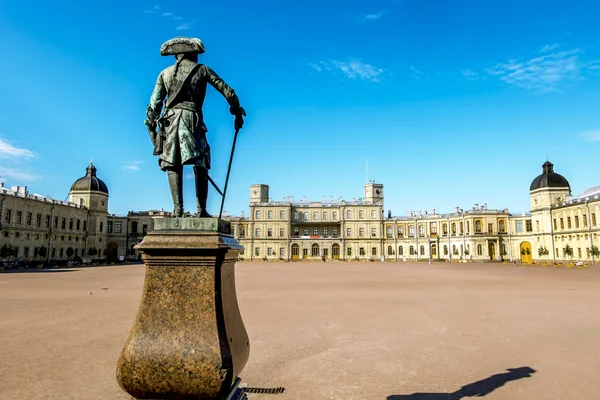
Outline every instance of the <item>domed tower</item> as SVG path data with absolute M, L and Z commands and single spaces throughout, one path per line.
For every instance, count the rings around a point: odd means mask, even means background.
M 87 249 L 96 248 L 100 254 L 106 247 L 106 237 L 108 210 L 108 199 L 109 195 L 107 186 L 103 181 L 96 176 L 96 167 L 91 163 L 86 169 L 86 175 L 75 181 L 71 187 L 69 195 L 69 201 L 78 204 L 80 204 L 88 209 L 88 220 L 86 226 L 88 236 L 86 244 Z
M 533 180 L 530 186 L 530 192 L 531 212 L 544 209 L 548 209 L 553 206 L 560 204 L 566 201 L 567 197 L 571 195 L 571 190 L 570 185 L 566 178 L 559 174 L 555 173 L 551 162 L 547 161 L 543 164 L 543 172 Z

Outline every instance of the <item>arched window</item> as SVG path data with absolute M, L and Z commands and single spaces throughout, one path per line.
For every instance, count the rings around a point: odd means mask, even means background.
M 443 249 L 444 255 L 446 255 L 447 257 L 448 253 L 448 246 L 446 245 L 444 245 Z
M 460 254 L 462 255 L 464 253 L 464 249 L 462 243 L 460 246 Z
M 480 220 L 476 220 L 475 223 L 475 233 L 481 233 L 481 222 Z
M 292 252 L 292 258 L 299 258 L 299 245 L 295 243 L 294 243 L 291 248 Z
M 460 234 L 463 234 L 464 232 L 464 226 L 463 222 L 460 222 Z
M 477 246 L 477 255 L 481 256 L 482 254 L 482 246 L 483 245 L 479 244 Z
M 403 246 L 399 246 L 398 250 L 398 254 L 401 255 L 403 255 Z
M 410 255 L 414 255 L 415 251 L 414 250 L 414 246 L 411 245 L 409 248 L 409 253 Z
M 419 234 L 420 236 L 424 236 L 425 234 L 425 226 L 421 224 L 420 226 L 419 224 Z
M 393 227 L 390 225 L 386 225 L 386 237 L 388 238 L 392 238 L 393 236 Z
M 388 246 L 387 253 L 389 256 L 393 255 L 393 250 L 392 246 Z
M 420 247 L 420 253 L 421 255 L 425 255 L 425 248 L 422 244 Z
M 403 237 L 403 228 L 400 224 L 397 228 L 397 231 L 398 237 Z
M 503 220 L 499 220 L 498 224 L 498 228 L 499 232 L 504 233 L 506 228 L 505 227 L 505 221 Z
M 435 244 L 431 244 L 431 255 L 433 256 L 437 256 L 437 245 Z
M 414 236 L 415 232 L 414 227 L 414 225 L 409 225 L 409 236 Z
M 452 252 L 455 256 L 456 254 L 457 256 L 458 252 L 456 245 L 452 245 Z
M 470 232 L 470 222 L 467 221 L 466 226 L 466 233 L 469 234 Z
M 319 245 L 315 243 L 315 244 L 312 245 L 311 252 L 311 256 L 319 256 Z
M 444 223 L 443 226 L 443 234 L 446 235 L 448 234 L 448 227 L 447 223 Z
M 456 223 L 453 222 L 451 226 L 452 233 L 453 235 L 456 234 Z

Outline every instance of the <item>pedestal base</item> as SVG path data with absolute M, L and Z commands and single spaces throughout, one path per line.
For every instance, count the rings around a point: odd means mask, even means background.
M 158 224 L 158 229 L 149 233 L 137 247 L 147 267 L 143 295 L 134 325 L 118 362 L 117 379 L 123 389 L 137 399 L 220 399 L 226 396 L 234 381 L 245 365 L 249 356 L 249 341 L 238 307 L 235 289 L 234 263 L 242 248 L 232 236 L 218 231 L 229 231 L 226 222 L 214 218 L 170 218 Z

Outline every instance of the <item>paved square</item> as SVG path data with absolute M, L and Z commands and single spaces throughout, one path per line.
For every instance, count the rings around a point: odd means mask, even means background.
M 251 356 L 241 378 L 251 387 L 286 387 L 284 395 L 250 395 L 253 399 L 426 400 L 457 399 L 486 394 L 485 398 L 506 400 L 543 399 L 597 399 L 600 392 L 600 269 L 573 269 L 502 264 L 353 263 L 331 262 L 323 263 L 238 263 L 236 272 L 240 309 L 251 340 Z M 115 380 L 116 361 L 132 325 L 140 299 L 144 275 L 143 265 L 134 265 L 0 274 L 0 397 L 8 399 L 128 399 Z

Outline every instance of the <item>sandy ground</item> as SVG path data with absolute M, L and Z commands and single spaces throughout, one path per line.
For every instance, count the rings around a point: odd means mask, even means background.
M 250 395 L 251 399 L 428 400 L 454 400 L 479 395 L 502 400 L 563 399 L 592 400 L 600 397 L 600 269 L 574 269 L 494 264 L 337 263 L 238 263 L 236 272 L 240 307 L 251 341 L 251 357 L 241 377 L 251 387 L 285 387 L 284 395 Z M 140 301 L 144 275 L 143 265 L 0 273 L 0 399 L 129 399 L 115 381 L 116 362 L 132 324 Z

